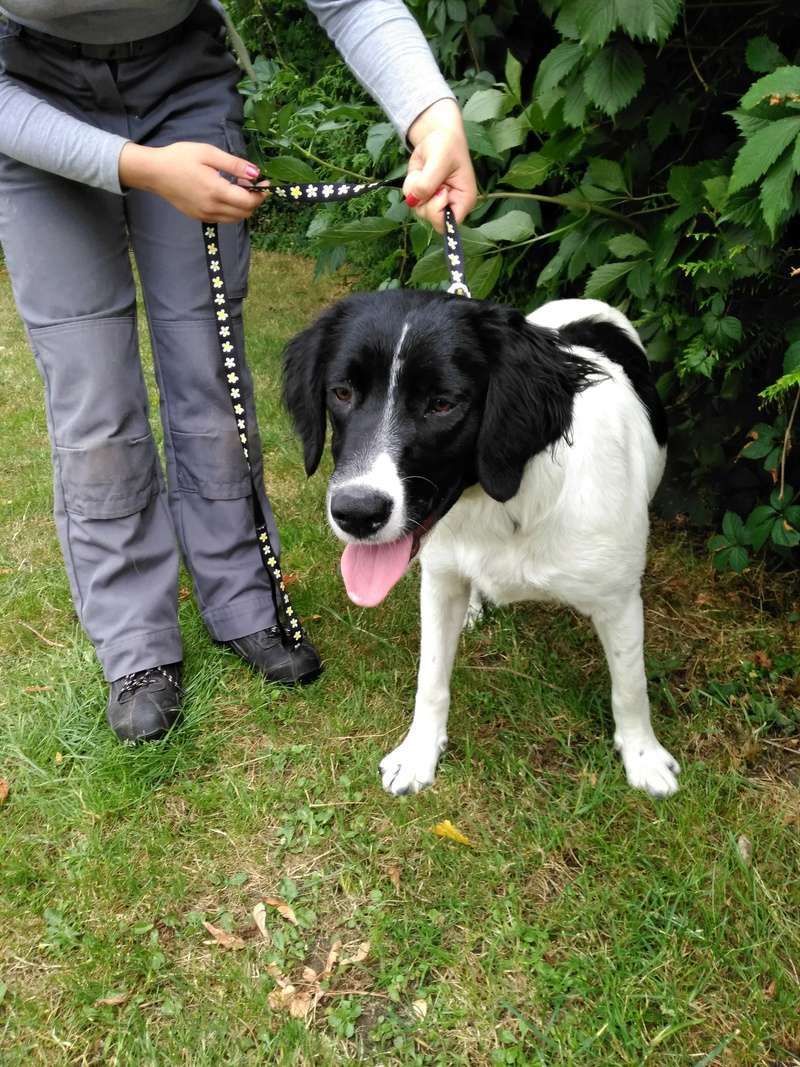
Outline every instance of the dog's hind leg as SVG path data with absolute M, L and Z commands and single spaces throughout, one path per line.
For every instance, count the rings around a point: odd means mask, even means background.
M 423 563 L 421 585 L 421 638 L 419 672 L 414 714 L 410 729 L 401 744 L 381 761 L 380 771 L 384 788 L 395 795 L 418 792 L 433 782 L 438 760 L 447 742 L 447 723 L 450 700 L 450 681 L 454 659 L 469 599 L 470 584 L 454 573 L 432 573 Z
M 463 623 L 463 629 L 469 631 L 475 628 L 482 619 L 484 614 L 484 599 L 476 583 L 473 582 L 470 588 L 469 600 Z
M 678 791 L 677 776 L 680 770 L 678 763 L 658 741 L 651 725 L 643 652 L 643 606 L 638 588 L 614 603 L 605 602 L 590 613 L 605 652 L 611 677 L 612 691 L 612 707 L 615 726 L 614 743 L 622 758 L 629 784 L 656 796 L 668 796 Z

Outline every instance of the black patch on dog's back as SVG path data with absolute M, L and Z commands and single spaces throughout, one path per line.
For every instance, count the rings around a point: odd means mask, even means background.
M 561 327 L 558 332 L 563 341 L 572 346 L 582 346 L 596 351 L 622 367 L 647 411 L 655 439 L 661 447 L 667 443 L 668 427 L 666 414 L 651 374 L 647 358 L 641 347 L 619 326 L 594 318 L 585 318 Z

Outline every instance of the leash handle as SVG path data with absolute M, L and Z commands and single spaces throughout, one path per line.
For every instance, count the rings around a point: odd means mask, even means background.
M 268 198 L 287 203 L 315 204 L 346 201 L 377 188 L 397 188 L 387 182 L 374 181 L 366 183 L 332 182 L 292 183 L 266 187 Z M 447 205 L 444 212 L 444 251 L 450 282 L 447 293 L 470 298 L 471 294 L 465 280 L 465 261 L 460 234 L 451 207 Z M 251 187 L 263 191 L 263 187 L 259 189 L 256 184 Z

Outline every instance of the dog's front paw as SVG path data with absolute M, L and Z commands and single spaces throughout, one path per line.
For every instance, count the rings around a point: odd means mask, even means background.
M 379 768 L 384 789 L 394 795 L 415 794 L 433 783 L 439 758 L 447 743 L 447 738 L 431 739 L 413 738 L 409 733 L 402 743 L 381 761 Z
M 680 765 L 654 737 L 646 742 L 634 741 L 624 742 L 617 740 L 617 747 L 621 755 L 629 784 L 635 788 L 642 789 L 654 797 L 665 797 L 675 794 L 679 788 L 676 776 L 680 773 Z

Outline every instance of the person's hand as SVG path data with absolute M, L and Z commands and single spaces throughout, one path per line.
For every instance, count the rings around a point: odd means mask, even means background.
M 191 218 L 209 222 L 236 222 L 246 218 L 262 204 L 267 192 L 264 188 L 254 191 L 240 187 L 220 175 L 220 170 L 248 184 L 259 175 L 258 168 L 247 161 L 208 144 L 189 142 L 177 142 L 165 147 L 152 148 L 129 142 L 123 146 L 119 159 L 118 170 L 121 185 L 156 193 Z
M 452 208 L 457 222 L 461 222 L 476 204 L 477 187 L 459 107 L 453 99 L 443 99 L 434 103 L 419 116 L 409 129 L 408 138 L 414 149 L 409 161 L 408 172 L 403 185 L 403 193 L 409 206 L 415 208 L 418 216 L 429 222 L 441 233 L 443 229 L 443 214 L 446 204 Z

